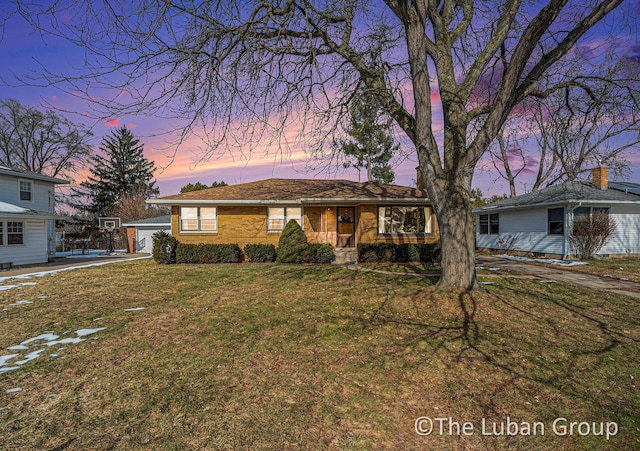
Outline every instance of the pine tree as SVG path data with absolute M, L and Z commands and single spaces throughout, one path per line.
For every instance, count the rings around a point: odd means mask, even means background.
M 354 97 L 349 111 L 350 117 L 350 122 L 346 132 L 352 139 L 348 141 L 341 141 L 340 145 L 342 153 L 353 161 L 345 163 L 345 167 L 353 166 L 359 171 L 365 168 L 368 181 L 378 181 L 386 183 L 392 183 L 395 177 L 394 172 L 389 163 L 394 153 L 400 146 L 394 142 L 391 117 L 384 119 L 383 110 L 376 98 L 371 93 L 362 93 Z
M 153 178 L 156 169 L 153 161 L 147 160 L 143 153 L 144 147 L 126 127 L 122 127 L 103 139 L 99 149 L 101 153 L 90 158 L 91 174 L 88 179 L 80 184 L 82 191 L 76 191 L 76 194 L 88 197 L 90 204 L 79 207 L 96 216 L 107 216 L 119 206 L 124 196 L 136 193 L 147 197 L 158 194 L 159 190 L 155 185 Z

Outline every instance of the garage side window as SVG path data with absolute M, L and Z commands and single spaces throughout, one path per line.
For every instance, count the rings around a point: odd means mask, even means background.
M 217 207 L 180 207 L 180 230 L 187 232 L 217 232 Z

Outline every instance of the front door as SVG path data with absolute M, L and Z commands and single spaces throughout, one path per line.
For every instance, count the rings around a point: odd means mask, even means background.
M 355 207 L 338 207 L 337 212 L 337 248 L 350 248 L 355 247 Z

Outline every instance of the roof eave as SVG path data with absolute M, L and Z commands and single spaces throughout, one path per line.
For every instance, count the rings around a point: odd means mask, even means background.
M 153 199 L 145 201 L 150 204 L 167 205 L 224 205 L 232 206 L 253 205 L 285 205 L 298 204 L 302 205 L 321 204 L 343 204 L 347 203 L 354 204 L 361 204 L 368 203 L 372 204 L 381 203 L 400 203 L 405 204 L 418 203 L 431 204 L 430 200 L 426 198 L 410 197 L 412 198 L 366 197 L 334 197 L 330 198 L 306 198 L 287 200 L 283 199 L 249 200 L 234 200 L 222 199 L 218 200 L 206 199 Z
M 489 212 L 519 209 L 527 209 L 541 207 L 556 206 L 570 204 L 579 204 L 579 203 L 592 205 L 595 204 L 602 204 L 606 205 L 613 204 L 640 204 L 640 200 L 636 201 L 628 200 L 629 201 L 615 200 L 598 200 L 576 199 L 568 199 L 568 200 L 530 204 L 511 206 L 492 206 L 490 205 L 477 208 L 472 210 L 473 214 L 485 212 Z

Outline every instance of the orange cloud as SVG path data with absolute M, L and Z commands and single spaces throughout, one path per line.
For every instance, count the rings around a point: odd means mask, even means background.
M 120 119 L 121 118 L 117 117 L 106 121 L 106 125 L 109 127 L 116 127 L 119 125 Z
M 127 128 L 131 130 L 131 129 L 135 129 L 137 126 L 137 124 L 133 123 L 128 123 L 127 126 Z

